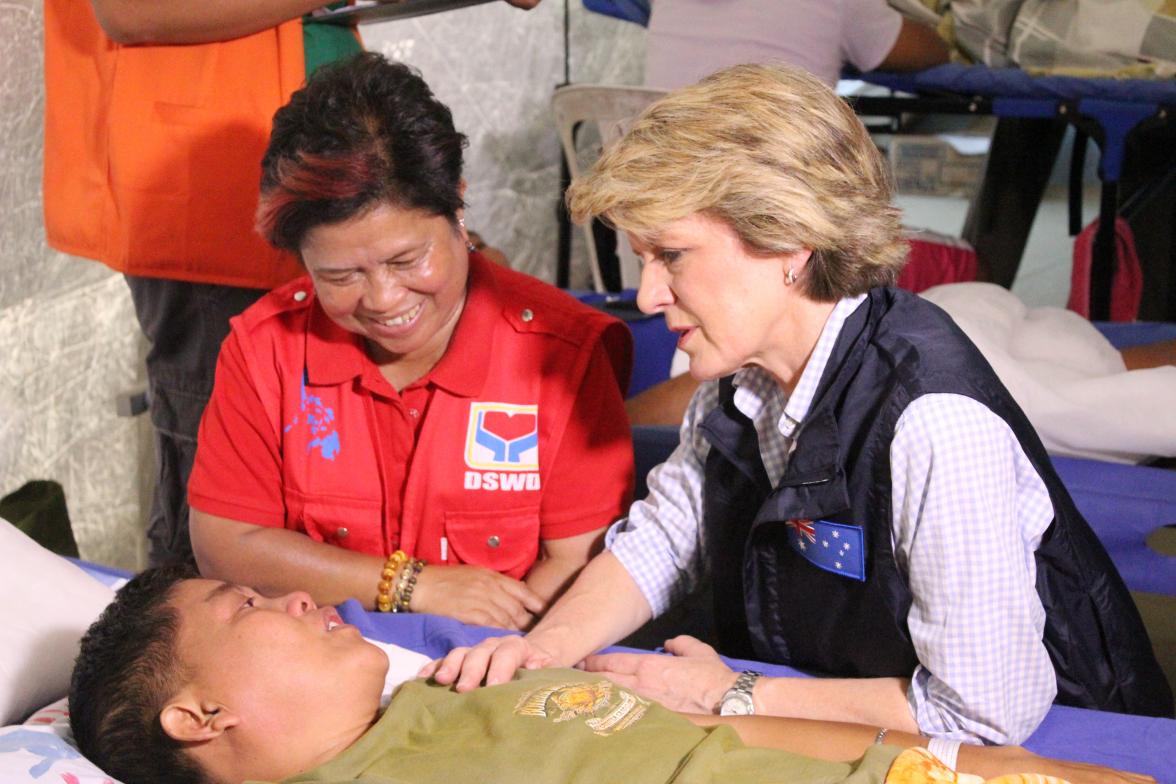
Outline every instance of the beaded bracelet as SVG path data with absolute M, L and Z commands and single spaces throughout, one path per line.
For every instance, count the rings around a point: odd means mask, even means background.
M 393 581 L 397 574 L 408 559 L 407 555 L 401 550 L 397 550 L 388 557 L 382 568 L 381 577 L 377 587 L 376 608 L 379 612 L 390 612 L 394 610 L 395 602 L 391 594 Z
M 420 559 L 411 559 L 402 570 L 395 594 L 395 600 L 391 612 L 411 612 L 409 605 L 419 574 L 425 565 L 425 561 Z

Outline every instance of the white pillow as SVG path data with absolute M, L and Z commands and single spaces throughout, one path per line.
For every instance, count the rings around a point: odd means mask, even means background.
M 0 780 L 8 784 L 41 784 L 45 782 L 64 782 L 68 784 L 116 784 L 113 780 L 85 758 L 65 739 L 56 734 L 52 727 L 45 726 L 14 725 L 0 728 Z M 52 771 L 53 776 L 45 776 Z
M 113 597 L 113 592 L 67 560 L 45 549 L 9 523 L 0 518 L 0 599 L 3 609 L 0 619 L 0 725 L 17 723 L 35 710 L 65 695 L 81 637 Z

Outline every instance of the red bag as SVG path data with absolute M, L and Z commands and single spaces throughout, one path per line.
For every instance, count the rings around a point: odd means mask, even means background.
M 1142 292 L 1142 271 L 1130 226 L 1124 218 L 1116 218 L 1115 229 L 1115 249 L 1116 263 L 1112 283 L 1109 320 L 1115 322 L 1128 322 L 1137 320 Z M 1067 308 L 1090 319 L 1090 282 L 1093 243 L 1099 222 L 1097 218 L 1091 223 L 1075 238 L 1073 255 L 1071 289 Z

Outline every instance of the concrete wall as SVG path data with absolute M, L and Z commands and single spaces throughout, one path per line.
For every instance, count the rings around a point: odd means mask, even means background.
M 32 478 L 52 478 L 64 484 L 76 536 L 85 557 L 130 568 L 141 564 L 139 469 L 144 465 L 138 421 L 115 417 L 114 401 L 118 392 L 135 386 L 138 380 L 139 333 L 124 282 L 101 266 L 53 252 L 45 245 L 41 217 L 40 181 L 43 95 L 41 46 L 42 4 L 33 0 L 15 0 L 0 5 L 0 216 L 0 374 L 0 493 L 10 492 Z
M 84 558 L 132 569 L 143 566 L 144 480 L 152 468 L 145 418 L 117 418 L 114 401 L 120 393 L 143 385 L 140 357 L 143 346 L 123 279 L 98 264 L 57 254 L 45 246 L 41 218 L 40 182 L 43 95 L 41 47 L 42 1 L 11 0 L 0 5 L 0 243 L 4 256 L 0 261 L 0 495 L 34 478 L 53 478 L 64 485 L 76 536 Z M 515 267 L 549 279 L 554 271 L 559 148 L 549 110 L 551 90 L 564 79 L 566 9 L 572 81 L 638 83 L 643 33 L 639 27 L 586 12 L 577 0 L 545 0 L 538 9 L 526 13 L 500 2 L 438 15 L 366 26 L 363 31 L 367 47 L 417 66 L 442 100 L 452 107 L 458 127 L 470 136 L 467 170 L 470 225 L 508 253 Z M 578 265 L 573 282 L 588 279 Z
M 453 109 L 457 127 L 471 137 L 467 155 L 467 224 L 482 234 L 489 243 L 506 250 L 515 268 L 550 279 L 554 273 L 560 149 L 549 107 L 553 88 L 564 81 L 564 1 L 544 0 L 536 9 L 525 12 L 503 3 L 491 3 L 447 13 L 364 26 L 363 35 L 367 47 L 416 66 L 441 100 Z M 640 83 L 644 33 L 640 27 L 586 11 L 578 0 L 570 0 L 567 4 L 570 81 L 633 84 Z M 588 283 L 586 270 L 577 263 L 572 285 Z

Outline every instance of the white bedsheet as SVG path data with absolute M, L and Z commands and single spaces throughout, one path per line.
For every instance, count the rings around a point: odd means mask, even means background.
M 1047 449 L 1055 454 L 1134 463 L 1150 456 L 1176 456 L 1176 366 L 1127 372 L 1120 353 L 1085 319 L 1066 309 L 1047 307 L 1029 308 L 1005 288 L 986 283 L 957 283 L 930 288 L 920 295 L 946 310 L 983 353 L 1039 433 Z

